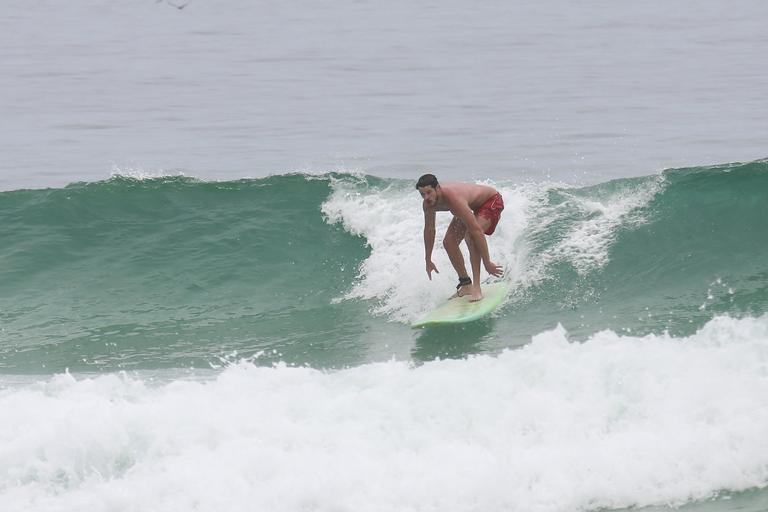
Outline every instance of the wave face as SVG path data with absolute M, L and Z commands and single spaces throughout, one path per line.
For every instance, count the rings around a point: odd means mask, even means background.
M 206 367 L 224 357 L 258 357 L 258 361 L 338 367 L 403 356 L 421 360 L 497 351 L 529 342 L 531 335 L 561 323 L 576 340 L 603 329 L 636 334 L 668 332 L 688 336 L 716 315 L 759 315 L 768 305 L 768 235 L 764 219 L 768 189 L 768 161 L 757 162 L 672 170 L 659 175 L 617 180 L 582 188 L 546 183 L 493 183 L 503 194 L 507 206 L 497 231 L 489 240 L 492 257 L 504 265 L 515 292 L 495 318 L 461 329 L 412 333 L 406 326 L 451 293 L 456 278 L 441 247 L 433 258 L 441 271 L 431 283 L 424 276 L 421 204 L 411 182 L 341 173 L 314 176 L 294 174 L 228 182 L 204 182 L 180 176 L 147 178 L 115 177 L 107 181 L 75 184 L 59 189 L 0 192 L 0 275 L 3 283 L 0 293 L 0 365 L 9 372 Z M 446 228 L 450 216 L 438 214 L 438 230 Z
M 125 367 L 189 366 L 210 355 L 243 349 L 263 350 L 284 344 L 301 344 L 323 332 L 331 333 L 357 321 L 343 316 L 355 313 L 353 307 L 338 315 L 330 300 L 352 284 L 357 266 L 368 254 L 362 241 L 323 221 L 319 206 L 329 192 L 329 180 L 290 175 L 256 180 L 208 183 L 182 177 L 143 179 L 117 177 L 104 182 L 75 184 L 63 189 L 6 192 L 1 194 L 3 291 L 1 296 L 5 359 L 18 368 L 42 360 L 47 368 L 120 366 Z
M 762 314 L 768 304 L 768 274 L 763 264 L 768 253 L 768 233 L 764 228 L 765 194 L 768 190 L 768 163 L 763 162 L 666 171 L 659 177 L 615 181 L 585 189 L 553 191 L 544 211 L 561 212 L 560 216 L 547 213 L 541 217 L 556 220 L 531 238 L 536 240 L 536 256 L 544 256 L 546 269 L 531 288 L 530 300 L 538 305 L 558 304 L 563 308 L 572 308 L 596 327 L 636 329 L 646 332 L 667 328 L 674 332 L 688 333 L 715 314 Z M 563 217 L 567 227 L 561 229 L 558 224 Z

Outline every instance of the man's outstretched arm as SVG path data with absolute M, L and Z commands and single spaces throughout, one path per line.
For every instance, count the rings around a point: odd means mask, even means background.
M 424 211 L 425 220 L 423 233 L 425 248 L 425 261 L 426 271 L 430 280 L 432 279 L 431 274 L 432 270 L 439 274 L 439 271 L 431 260 L 431 257 L 434 245 L 435 237 L 435 220 L 436 214 L 434 210 L 428 210 L 425 206 Z

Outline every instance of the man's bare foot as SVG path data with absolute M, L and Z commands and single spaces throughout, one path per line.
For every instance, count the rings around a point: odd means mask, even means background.
M 476 285 L 471 287 L 472 289 L 470 293 L 469 302 L 475 302 L 479 301 L 483 299 L 483 296 L 481 291 L 479 285 Z
M 457 291 L 448 299 L 452 299 L 464 296 L 472 294 L 471 293 L 471 286 L 469 285 L 465 285 L 457 289 Z
M 457 287 L 457 291 L 448 299 L 452 299 L 470 294 L 472 289 L 472 283 L 471 278 L 465 277 L 463 278 L 459 278 L 459 284 Z

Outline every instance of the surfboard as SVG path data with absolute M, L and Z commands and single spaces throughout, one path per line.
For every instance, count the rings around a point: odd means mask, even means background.
M 509 291 L 508 283 L 502 282 L 481 285 L 483 299 L 472 303 L 467 296 L 459 297 L 448 300 L 429 313 L 423 318 L 411 324 L 412 328 L 418 328 L 438 325 L 466 323 L 479 319 L 493 312 L 503 301 Z

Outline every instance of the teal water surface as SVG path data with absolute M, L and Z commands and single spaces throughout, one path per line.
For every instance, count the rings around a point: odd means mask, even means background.
M 119 176 L 106 181 L 74 184 L 61 189 L 19 190 L 0 193 L 0 281 L 0 368 L 11 373 L 103 370 L 202 367 L 232 355 L 321 367 L 337 367 L 399 356 L 422 360 L 489 352 L 526 343 L 533 334 L 562 323 L 576 339 L 605 328 L 636 333 L 663 332 L 689 334 L 717 314 L 758 315 L 768 306 L 768 231 L 764 230 L 768 179 L 768 162 L 758 162 L 669 170 L 660 175 L 617 180 L 582 188 L 541 185 L 527 215 L 528 224 L 518 237 L 528 252 L 521 273 L 537 268 L 535 279 L 513 281 L 512 297 L 496 317 L 467 326 L 416 333 L 394 315 L 372 311 L 384 296 L 366 300 L 344 300 L 345 294 L 363 278 L 371 249 L 364 232 L 354 232 L 322 213 L 322 206 L 339 187 L 365 198 L 386 190 L 395 197 L 413 197 L 414 216 L 420 216 L 418 198 L 408 181 L 344 174 L 293 174 L 227 182 L 207 182 L 179 176 L 138 180 Z M 609 224 L 610 210 L 583 206 L 633 200 L 640 194 L 648 195 Z M 584 245 L 576 256 L 568 252 L 570 238 Z M 604 233 L 609 236 L 599 251 L 593 247 Z M 512 222 L 510 207 L 501 222 Z M 390 287 L 406 286 L 394 277 Z

